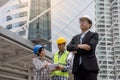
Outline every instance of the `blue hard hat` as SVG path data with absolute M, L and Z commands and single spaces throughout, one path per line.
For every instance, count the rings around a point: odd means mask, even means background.
M 33 50 L 34 54 L 38 54 L 39 50 L 40 49 L 44 47 L 41 45 L 35 45 L 33 48 Z

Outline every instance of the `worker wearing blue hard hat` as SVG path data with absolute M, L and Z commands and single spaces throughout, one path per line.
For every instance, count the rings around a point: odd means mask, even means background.
M 34 54 L 37 54 L 38 56 L 39 50 L 45 48 L 41 45 L 35 45 L 33 49 Z
M 33 51 L 35 55 L 38 55 L 34 58 L 33 58 L 34 72 L 33 70 L 34 74 L 33 80 L 49 80 L 49 75 L 47 67 L 48 63 L 45 59 L 45 51 L 44 46 L 40 45 L 36 45 L 33 47 Z

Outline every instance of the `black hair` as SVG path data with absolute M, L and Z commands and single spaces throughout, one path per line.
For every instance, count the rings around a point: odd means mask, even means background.
M 92 21 L 90 20 L 88 20 L 88 23 L 91 24 L 90 29 L 92 25 Z
M 37 56 L 39 56 L 39 52 L 40 54 L 43 48 L 44 50 L 44 47 L 41 47 L 38 52 Z
M 92 25 L 92 21 L 90 20 L 88 20 L 88 23 Z

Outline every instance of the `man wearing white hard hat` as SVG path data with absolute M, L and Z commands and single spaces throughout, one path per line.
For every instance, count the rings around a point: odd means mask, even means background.
M 75 35 L 67 46 L 67 50 L 73 52 L 74 56 L 73 65 L 72 72 L 74 75 L 74 80 L 97 80 L 97 76 L 99 69 L 96 56 L 95 53 L 96 46 L 98 43 L 98 33 L 94 32 L 91 32 L 90 29 L 92 25 L 92 21 L 89 16 L 85 15 L 86 16 L 82 16 L 79 20 L 80 26 L 81 31 L 82 29 L 82 33 Z

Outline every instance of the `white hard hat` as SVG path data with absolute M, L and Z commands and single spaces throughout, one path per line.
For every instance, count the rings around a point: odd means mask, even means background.
M 82 16 L 79 20 L 83 19 L 87 19 L 91 25 L 92 23 L 92 21 L 88 15 L 86 15 Z
M 81 16 L 84 17 L 89 18 L 89 19 L 91 18 L 87 15 L 83 15 L 85 16 Z

